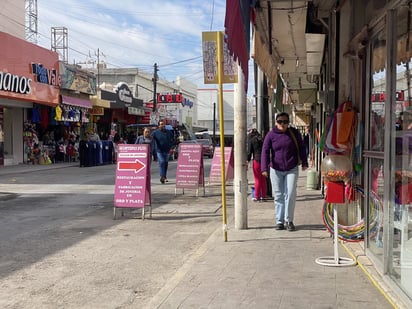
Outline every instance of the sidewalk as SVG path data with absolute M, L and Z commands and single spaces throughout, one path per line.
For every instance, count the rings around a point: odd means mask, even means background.
M 293 232 L 274 230 L 275 225 L 273 199 L 262 203 L 252 202 L 248 195 L 248 230 L 234 230 L 234 211 L 233 186 L 227 186 L 228 241 L 224 242 L 224 236 L 221 226 L 214 231 L 206 241 L 195 247 L 183 260 L 180 267 L 173 271 L 173 275 L 157 290 L 146 304 L 145 308 L 314 308 L 406 308 L 387 286 L 374 269 L 371 262 L 363 255 L 362 243 L 358 243 L 339 245 L 339 257 L 349 257 L 353 254 L 358 257 L 360 265 L 339 267 L 331 266 L 323 266 L 316 263 L 317 257 L 334 256 L 333 239 L 324 226 L 322 220 L 322 210 L 323 200 L 319 190 L 306 190 L 306 172 L 301 172 L 298 182 L 298 194 L 295 215 L 295 223 L 297 230 Z M 175 212 L 175 208 L 191 208 L 194 199 L 191 194 L 173 198 L 170 194 L 170 186 L 159 186 L 152 189 L 156 191 L 156 203 L 160 206 L 154 209 L 154 219 L 161 213 Z M 78 167 L 78 163 L 58 163 L 60 164 L 28 166 L 23 165 L 0 168 L 0 176 L 26 172 L 41 169 L 55 169 L 73 167 Z M 203 211 L 219 211 L 220 195 L 220 186 L 207 187 L 209 197 L 196 199 Z M 148 221 L 146 227 L 162 228 L 158 220 L 152 224 Z M 156 244 L 148 240 L 146 250 L 150 250 Z M 127 308 L 135 308 L 136 303 L 131 303 Z M 254 178 L 250 174 L 248 177 L 250 184 Z M 162 249 L 163 254 L 167 254 L 168 247 Z M 172 238 L 168 245 L 174 246 Z M 182 233 L 189 233 L 184 230 L 182 224 Z M 134 222 L 124 221 L 128 225 Z
M 0 176 L 5 175 L 7 175 L 23 173 L 40 170 L 52 170 L 65 168 L 72 167 L 79 167 L 79 162 L 58 162 L 60 163 L 48 164 L 34 164 L 36 165 L 30 164 L 22 164 L 6 166 L 0 168 Z
M 262 203 L 254 202 L 248 197 L 248 230 L 235 230 L 233 226 L 233 200 L 232 187 L 228 187 L 228 242 L 224 241 L 223 231 L 219 229 L 194 253 L 159 292 L 152 299 L 146 308 L 405 308 L 386 286 L 373 269 L 365 256 L 360 259 L 370 273 L 366 274 L 359 265 L 338 267 L 332 266 L 323 266 L 316 263 L 317 257 L 334 256 L 333 240 L 322 223 L 322 199 L 319 191 L 306 190 L 306 172 L 301 172 L 298 183 L 298 195 L 295 216 L 296 232 L 274 230 L 274 212 L 273 199 Z M 339 244 L 339 257 L 351 257 L 350 253 Z M 359 243 L 346 248 L 353 251 L 361 249 Z

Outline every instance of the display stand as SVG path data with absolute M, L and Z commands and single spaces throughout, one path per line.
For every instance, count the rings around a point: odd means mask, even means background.
M 330 256 L 320 257 L 316 259 L 316 263 L 320 265 L 327 266 L 343 267 L 344 266 L 352 266 L 357 264 L 357 262 L 351 258 L 341 257 L 339 257 L 338 248 L 338 216 L 337 205 L 335 202 L 334 204 L 334 256 Z
M 145 220 L 145 211 L 146 207 L 149 207 L 149 216 L 152 217 L 151 194 L 151 176 L 150 172 L 149 145 L 147 144 L 118 144 L 118 153 L 116 161 L 117 165 L 115 183 L 114 203 L 113 214 L 113 219 L 117 219 L 117 210 L 121 209 L 121 216 L 124 216 L 124 209 L 142 210 L 142 220 Z
M 196 197 L 200 196 L 199 195 L 199 187 L 203 187 L 203 196 L 205 196 L 204 166 L 203 157 L 202 146 L 201 144 L 181 143 L 179 146 L 179 153 L 176 171 L 176 177 L 175 196 L 177 196 L 177 189 L 181 187 L 183 195 L 186 189 L 192 189 L 196 190 Z

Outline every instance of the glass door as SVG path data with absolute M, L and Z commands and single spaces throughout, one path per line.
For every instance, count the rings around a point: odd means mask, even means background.
M 369 104 L 369 114 L 368 124 L 369 131 L 368 138 L 368 142 L 366 154 L 369 172 L 367 184 L 369 185 L 367 192 L 369 202 L 367 204 L 368 223 L 367 228 L 367 247 L 377 260 L 383 263 L 383 230 L 384 215 L 383 208 L 385 181 L 384 172 L 385 120 L 385 108 L 386 98 L 385 94 L 386 88 L 386 32 L 383 30 L 374 37 L 371 43 L 371 92 Z
M 396 40 L 396 76 L 395 89 L 396 91 L 393 109 L 395 120 L 395 125 L 391 130 L 395 140 L 395 152 L 393 160 L 394 171 L 393 200 L 391 204 L 392 208 L 389 214 L 389 226 L 394 228 L 390 230 L 389 261 L 390 266 L 389 269 L 391 276 L 409 296 L 412 296 L 412 160 L 411 156 L 412 150 L 412 113 L 411 90 L 411 72 L 412 66 L 411 55 L 412 51 L 411 16 L 411 8 L 406 6 L 401 6 L 397 9 L 395 26 L 397 35 Z

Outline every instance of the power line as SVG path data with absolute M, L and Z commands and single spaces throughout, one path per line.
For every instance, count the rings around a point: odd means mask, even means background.
M 200 56 L 196 57 L 187 59 L 172 63 L 161 65 L 158 66 L 161 67 L 165 67 L 174 65 L 183 63 L 188 62 L 194 60 L 196 60 L 202 58 L 202 56 Z

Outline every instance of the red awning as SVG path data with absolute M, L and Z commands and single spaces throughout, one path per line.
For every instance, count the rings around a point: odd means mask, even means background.
M 65 96 L 62 95 L 62 102 L 63 104 L 67 104 L 79 107 L 90 108 L 92 107 L 92 102 L 89 100 L 82 99 L 73 97 Z
M 233 54 L 235 60 L 238 60 L 244 74 L 246 91 L 247 91 L 248 79 L 248 67 L 249 53 L 248 49 L 249 43 L 245 41 L 247 40 L 250 32 L 244 30 L 250 28 L 250 4 L 249 0 L 226 0 L 226 7 L 225 26 L 227 37 L 227 43 L 231 54 Z

